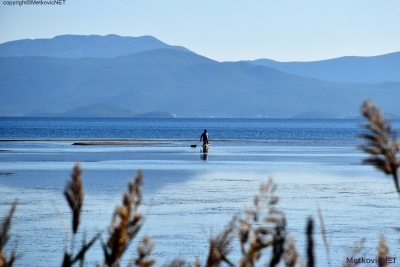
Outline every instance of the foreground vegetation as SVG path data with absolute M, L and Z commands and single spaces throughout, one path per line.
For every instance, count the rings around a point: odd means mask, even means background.
M 311 217 L 307 219 L 305 235 L 307 246 L 306 259 L 301 258 L 296 246 L 294 236 L 287 231 L 285 214 L 276 206 L 280 199 L 275 194 L 277 186 L 272 180 L 261 184 L 258 192 L 254 197 L 252 205 L 245 208 L 240 216 L 233 217 L 223 231 L 209 239 L 207 262 L 201 263 L 197 258 L 193 263 L 177 258 L 163 265 L 172 266 L 216 267 L 225 264 L 230 266 L 251 267 L 261 264 L 269 266 L 277 266 L 281 261 L 286 267 L 301 266 L 312 267 L 316 265 L 314 251 L 314 221 Z M 64 192 L 64 196 L 71 211 L 71 249 L 65 249 L 63 257 L 60 261 L 62 267 L 78 265 L 83 266 L 85 261 L 85 255 L 97 241 L 101 244 L 104 257 L 97 266 L 120 267 L 121 258 L 128 249 L 140 230 L 144 222 L 144 217 L 140 209 L 142 198 L 142 190 L 143 176 L 139 170 L 133 180 L 128 183 L 128 189 L 122 194 L 122 203 L 116 207 L 108 232 L 108 237 L 105 242 L 99 233 L 80 246 L 75 253 L 75 239 L 80 223 L 80 217 L 84 200 L 84 192 L 81 169 L 78 163 L 74 166 L 71 178 L 67 183 Z M 396 157 L 400 149 L 400 143 L 397 139 L 397 133 L 393 130 L 389 121 L 383 118 L 382 112 L 370 101 L 365 101 L 362 106 L 362 112 L 369 122 L 363 126 L 367 130 L 362 136 L 364 143 L 359 147 L 370 156 L 364 160 L 363 164 L 371 164 L 386 174 L 391 176 L 400 200 L 400 188 L 398 180 L 398 171 L 400 164 Z M 10 237 L 9 233 L 12 225 L 12 218 L 17 206 L 17 199 L 0 225 L 0 267 L 13 266 L 17 255 L 14 250 L 7 256 L 4 249 Z M 126 266 L 152 267 L 156 262 L 151 256 L 155 247 L 152 240 L 149 236 L 145 236 L 138 242 L 136 255 Z M 387 266 L 394 258 L 389 257 L 389 249 L 382 234 L 379 239 L 375 264 L 380 267 Z M 343 264 L 344 267 L 356 266 L 361 263 L 357 257 L 362 250 L 363 239 L 356 242 Z M 238 238 L 241 254 L 240 258 L 234 261 L 230 258 L 234 238 Z M 327 255 L 329 255 L 329 247 L 326 236 L 322 213 L 318 210 L 321 231 Z M 268 262 L 261 262 L 261 257 L 266 253 L 270 254 Z M 328 256 L 327 266 L 330 265 Z

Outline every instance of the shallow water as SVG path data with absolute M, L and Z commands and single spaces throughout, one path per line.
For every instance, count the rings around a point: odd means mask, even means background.
M 325 251 L 320 234 L 316 204 L 321 205 L 331 249 L 331 262 L 337 267 L 343 260 L 348 246 L 363 237 L 367 237 L 365 256 L 374 257 L 379 234 L 384 233 L 393 252 L 398 254 L 398 240 L 393 227 L 398 221 L 399 204 L 391 181 L 369 167 L 359 165 L 362 155 L 352 147 L 295 147 L 213 146 L 209 152 L 207 161 L 201 159 L 201 149 L 178 146 L 128 146 L 118 147 L 108 146 L 76 147 L 67 142 L 55 144 L 42 143 L 26 143 L 20 147 L 10 147 L 10 143 L 2 143 L 2 149 L 8 151 L 0 153 L 1 171 L 0 179 L 1 189 L 0 213 L 4 214 L 16 196 L 20 199 L 12 230 L 12 242 L 18 242 L 17 250 L 23 254 L 15 266 L 59 266 L 64 246 L 69 246 L 63 226 L 69 228 L 70 215 L 62 195 L 62 191 L 75 161 L 79 160 L 82 164 L 86 195 L 80 236 L 84 231 L 90 237 L 100 230 L 105 237 L 115 205 L 120 202 L 121 194 L 126 187 L 126 183 L 135 173 L 138 168 L 143 170 L 145 178 L 143 211 L 146 215 L 146 222 L 141 234 L 150 234 L 156 245 L 155 255 L 161 263 L 180 255 L 191 261 L 197 256 L 204 262 L 207 252 L 207 240 L 211 234 L 220 231 L 233 215 L 240 213 L 244 203 L 250 203 L 260 183 L 272 176 L 278 185 L 278 194 L 281 198 L 280 206 L 288 218 L 288 230 L 295 235 L 300 253 L 304 253 L 304 229 L 308 216 L 313 216 L 317 223 L 315 236 L 319 266 L 326 265 Z M 87 258 L 88 265 L 102 259 L 100 246 L 98 243 Z M 234 251 L 231 259 L 237 259 L 240 252 Z

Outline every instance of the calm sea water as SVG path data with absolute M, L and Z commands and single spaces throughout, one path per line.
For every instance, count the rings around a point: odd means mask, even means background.
M 360 126 L 365 120 L 357 120 L 289 119 L 143 119 L 121 118 L 0 118 L 0 139 L 125 139 L 148 140 L 196 140 L 205 128 L 208 129 L 210 139 L 221 141 L 264 141 L 281 145 L 301 145 L 342 146 L 355 145 L 359 141 L 357 137 L 361 131 Z M 394 122 L 395 129 L 400 127 L 400 120 Z

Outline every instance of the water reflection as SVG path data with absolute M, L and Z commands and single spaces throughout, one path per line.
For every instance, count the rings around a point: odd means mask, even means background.
M 208 158 L 208 154 L 209 146 L 207 145 L 203 145 L 202 149 L 199 151 L 201 152 L 200 157 L 202 160 L 207 160 Z

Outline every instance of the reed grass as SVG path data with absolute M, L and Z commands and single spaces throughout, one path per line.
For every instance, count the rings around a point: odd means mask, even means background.
M 64 249 L 64 255 L 61 267 L 68 267 L 72 266 L 79 261 L 81 267 L 84 265 L 85 255 L 87 252 L 93 245 L 100 236 L 99 234 L 96 235 L 87 243 L 85 235 L 80 249 L 76 254 L 74 253 L 75 245 L 75 239 L 78 229 L 80 222 L 80 217 L 84 200 L 84 191 L 82 177 L 82 170 L 78 162 L 73 167 L 71 178 L 68 182 L 64 190 L 64 195 L 71 210 L 72 214 L 72 233 L 71 246 L 70 250 Z
M 306 231 L 307 241 L 307 256 L 308 260 L 307 263 L 307 267 L 314 267 L 315 265 L 314 243 L 313 233 L 314 229 L 314 222 L 312 218 L 310 217 L 309 216 L 307 223 Z
M 105 259 L 104 264 L 110 267 L 115 267 L 119 266 L 120 261 L 124 253 L 141 228 L 143 221 L 143 217 L 140 208 L 142 197 L 142 189 L 143 177 L 141 172 L 139 171 L 131 182 L 128 183 L 128 190 L 123 193 L 122 204 L 117 206 L 114 213 L 111 225 L 109 229 L 109 238 L 107 242 L 102 244 Z M 144 240 L 149 244 L 150 240 Z M 147 249 L 148 252 L 153 250 Z
M 267 247 L 272 247 L 271 259 L 268 266 L 274 266 L 278 264 L 283 254 L 286 234 L 285 228 L 286 226 L 286 219 L 283 212 L 276 208 L 279 198 L 275 194 L 277 187 L 271 178 L 267 183 L 262 183 L 257 194 L 254 195 L 252 206 L 245 206 L 244 211 L 244 215 L 239 219 L 240 225 L 238 232 L 239 234 L 240 246 L 242 254 L 239 265 L 241 267 L 249 267 L 254 266 L 260 259 Z M 264 216 L 263 211 L 267 209 L 267 211 Z
M 284 250 L 283 259 L 286 267 L 292 267 L 296 266 L 296 262 L 297 264 L 299 259 L 299 254 L 297 250 L 294 236 L 291 234 L 289 234 L 286 240 Z
M 398 170 L 400 166 L 400 163 L 397 159 L 397 155 L 400 149 L 400 142 L 397 138 L 397 132 L 393 130 L 389 119 L 383 117 L 382 111 L 370 100 L 365 100 L 362 105 L 361 111 L 368 122 L 363 127 L 368 131 L 360 136 L 364 139 L 364 143 L 360 147 L 364 152 L 370 155 L 369 157 L 363 160 L 363 163 L 372 165 L 386 174 L 392 176 L 395 186 L 395 188 L 400 198 L 400 188 L 398 178 Z
M 329 245 L 326 234 L 326 230 L 324 221 L 321 209 L 318 204 L 317 208 L 319 221 L 320 221 L 321 234 L 323 241 L 326 253 L 327 261 L 327 263 L 328 267 L 332 266 L 331 265 L 330 260 L 330 250 Z
M 387 245 L 386 240 L 383 234 L 381 234 L 379 239 L 379 243 L 377 249 L 377 258 L 380 259 L 386 259 L 388 256 L 389 258 L 389 248 Z M 381 267 L 387 267 L 389 266 L 387 262 L 385 261 L 378 261 L 378 266 Z
M 72 212 L 72 229 L 74 234 L 76 234 L 79 226 L 80 220 L 80 215 L 84 199 L 84 192 L 82 178 L 82 170 L 78 162 L 73 168 L 71 179 L 67 184 L 64 191 L 64 195 Z
M 227 258 L 232 249 L 231 244 L 234 238 L 234 232 L 236 225 L 236 218 L 234 217 L 221 233 L 214 237 L 211 237 L 209 243 L 209 252 L 207 261 L 206 266 L 213 267 L 221 266 L 219 265 L 224 262 L 231 266 L 235 265 Z M 200 264 L 200 262 L 197 263 Z
M 7 257 L 4 251 L 5 246 L 6 246 L 10 238 L 10 232 L 9 234 L 12 224 L 12 218 L 15 212 L 18 200 L 17 198 L 13 203 L 7 215 L 5 216 L 0 225 L 0 267 L 6 267 L 13 266 L 13 264 L 16 258 L 16 254 L 14 250 L 13 250 L 8 258 Z
M 156 262 L 156 259 L 151 259 L 149 258 L 152 254 L 154 250 L 154 244 L 150 236 L 146 235 L 145 235 L 140 242 L 137 247 L 137 252 L 138 256 L 134 263 L 135 263 L 136 266 L 143 267 L 149 267 L 153 266 Z

